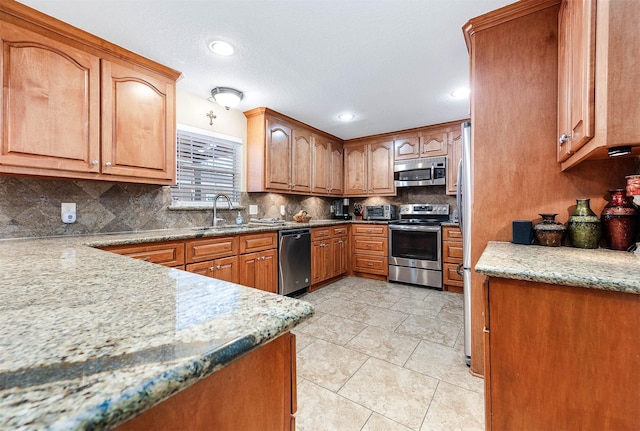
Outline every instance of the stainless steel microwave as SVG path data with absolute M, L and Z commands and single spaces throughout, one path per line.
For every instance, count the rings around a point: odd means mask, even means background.
M 397 219 L 396 212 L 396 207 L 393 205 L 368 205 L 364 207 L 364 218 L 367 220 L 393 220 Z
M 396 161 L 394 164 L 394 183 L 396 187 L 424 186 L 441 185 L 446 185 L 446 157 L 435 157 L 431 158 L 427 158 Z

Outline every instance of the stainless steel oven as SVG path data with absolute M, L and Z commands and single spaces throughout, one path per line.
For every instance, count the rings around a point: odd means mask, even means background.
M 408 283 L 442 289 L 442 235 L 441 222 L 447 220 L 449 216 L 449 204 L 411 204 L 400 206 L 400 213 L 401 219 L 389 224 L 389 281 L 394 281 Z

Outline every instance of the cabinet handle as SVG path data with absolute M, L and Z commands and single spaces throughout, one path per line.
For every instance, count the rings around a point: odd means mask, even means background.
M 150 257 L 145 257 L 140 259 L 143 261 L 150 261 Z
M 221 265 L 217 265 L 216 268 L 216 269 L 220 270 L 221 269 Z
M 112 165 L 111 162 L 107 162 L 106 161 L 105 166 L 110 167 Z
M 98 165 L 99 161 L 98 163 L 98 160 L 94 160 L 90 163 L 93 165 Z
M 371 263 L 367 263 L 367 267 L 368 266 L 370 267 L 374 265 Z
M 213 265 L 211 268 L 210 266 L 210 271 L 213 271 L 211 272 L 215 271 L 215 267 Z
M 372 244 L 368 244 L 367 247 L 367 248 L 371 248 L 372 246 Z
M 559 143 L 562 147 L 562 145 L 570 140 L 571 136 L 566 134 L 567 133 L 563 133 L 560 137 L 559 139 Z

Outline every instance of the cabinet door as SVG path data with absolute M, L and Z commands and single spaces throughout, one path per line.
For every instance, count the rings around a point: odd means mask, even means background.
M 37 34 L 3 22 L 0 31 L 2 46 L 0 71 L 3 88 L 1 95 L 2 116 L 0 161 L 0 172 L 36 174 L 45 170 L 46 175 L 66 177 L 65 172 L 99 173 L 100 128 L 100 66 L 98 58 Z
M 102 59 L 101 64 L 102 76 L 102 174 L 124 176 L 157 180 L 159 184 L 174 183 L 176 170 L 175 137 L 175 83 L 170 80 L 140 72 L 136 69 Z
M 593 137 L 595 109 L 594 101 L 595 93 L 595 0 L 565 0 L 561 6 L 559 14 L 559 68 L 558 135 L 559 139 L 558 160 L 562 161 L 580 148 Z M 568 140 L 562 139 L 563 135 L 567 135 Z
M 348 269 L 347 264 L 347 249 L 346 245 L 347 241 L 347 237 L 339 237 L 331 240 L 331 276 L 337 276 L 346 273 Z
M 329 185 L 329 193 L 333 195 L 340 196 L 343 194 L 344 176 L 344 168 L 343 148 L 341 144 L 335 143 L 331 144 L 329 177 L 328 181 Z
M 394 140 L 394 152 L 395 160 L 400 160 L 415 159 L 419 157 L 420 142 L 419 135 L 414 135 L 416 136 L 401 137 Z
M 266 120 L 266 161 L 266 188 L 273 190 L 290 190 L 291 149 L 292 141 L 292 129 L 284 123 L 268 118 Z
M 457 191 L 458 170 L 460 161 L 462 156 L 462 135 L 461 130 L 457 132 L 450 132 L 448 142 L 447 167 L 446 190 L 446 195 L 455 195 Z
M 368 193 L 374 195 L 378 194 L 383 195 L 395 194 L 395 187 L 393 179 L 393 141 L 377 143 L 370 144 L 368 158 Z
M 238 256 L 233 256 L 225 258 L 217 259 L 213 261 L 212 270 L 212 277 L 218 279 L 235 283 L 239 283 L 239 265 Z
M 420 157 L 434 157 L 447 155 L 448 134 L 449 130 L 447 129 L 437 129 L 427 132 L 422 132 L 420 139 Z
M 311 275 L 311 284 L 315 284 L 320 282 L 324 280 L 324 275 L 325 271 L 324 266 L 325 258 L 323 253 L 326 246 L 326 242 L 321 240 L 317 241 L 312 241 L 311 258 L 312 256 Z
M 261 290 L 273 293 L 277 293 L 278 289 L 277 262 L 277 251 L 274 250 L 261 252 L 260 260 L 257 266 L 256 283 L 254 287 Z
M 313 143 L 313 153 L 312 157 L 313 163 L 312 188 L 312 192 L 316 194 L 327 194 L 330 189 L 330 174 L 329 176 L 330 167 L 329 163 L 330 159 L 331 144 L 327 141 L 321 138 L 316 136 Z M 343 188 L 341 184 L 339 188 Z
M 311 193 L 311 173 L 312 149 L 313 141 L 311 132 L 305 129 L 298 128 L 293 130 L 293 135 L 291 161 L 291 191 Z
M 186 271 L 189 272 L 209 277 L 213 277 L 213 273 L 214 263 L 213 261 L 207 261 L 203 262 L 189 264 L 186 265 Z
M 344 172 L 345 177 L 344 194 L 347 195 L 352 195 L 363 196 L 367 194 L 367 146 L 363 144 L 364 145 L 345 146 L 344 151 Z

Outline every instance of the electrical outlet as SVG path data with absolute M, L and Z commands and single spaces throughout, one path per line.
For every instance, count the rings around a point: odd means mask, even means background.
M 76 203 L 61 203 L 61 219 L 63 223 L 74 223 L 76 220 Z
M 257 215 L 258 213 L 258 206 L 256 205 L 249 205 L 249 214 L 252 215 Z
M 285 217 L 286 213 L 285 205 L 281 205 L 280 208 L 280 213 L 283 217 L 284 215 Z

